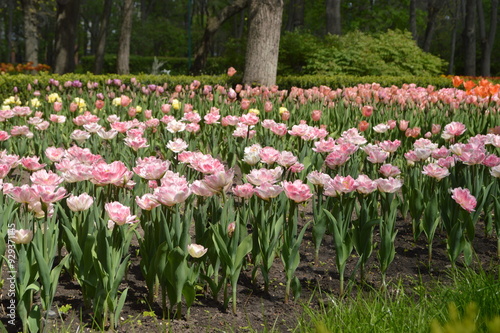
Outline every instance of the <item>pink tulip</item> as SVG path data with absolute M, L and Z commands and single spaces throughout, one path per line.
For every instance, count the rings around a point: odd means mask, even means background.
M 348 193 L 352 192 L 356 190 L 356 181 L 350 176 L 343 176 L 337 175 L 325 185 L 325 195 L 332 196 L 337 196 L 338 193 Z
M 138 206 L 143 210 L 151 210 L 161 204 L 155 199 L 154 195 L 150 193 L 146 193 L 141 197 L 136 196 L 135 200 Z
M 234 174 L 234 169 L 230 169 L 226 171 L 222 170 L 209 175 L 205 175 L 203 180 L 207 187 L 214 192 L 219 193 L 223 193 L 227 191 L 231 186 L 233 182 Z
M 164 161 L 153 156 L 149 157 L 143 158 L 138 158 L 136 162 L 136 166 L 132 169 L 136 174 L 142 178 L 149 180 L 156 180 L 162 178 L 165 173 L 168 169 L 170 165 L 170 161 Z
M 357 192 L 364 194 L 368 194 L 373 192 L 378 189 L 377 188 L 377 182 L 372 180 L 367 176 L 362 174 L 363 175 L 359 175 L 355 182 L 355 187 Z
M 279 158 L 278 157 L 277 163 L 282 166 L 286 168 L 290 167 L 296 163 L 297 163 L 298 159 L 293 153 L 286 151 L 282 151 Z
M 97 185 L 116 184 L 123 182 L 128 173 L 128 170 L 124 163 L 120 161 L 115 161 L 109 164 L 102 162 L 94 166 L 91 173 L 93 177 L 92 182 Z
M 260 150 L 260 151 L 259 155 L 263 163 L 270 165 L 278 161 L 278 160 L 281 156 L 281 153 L 277 150 L 271 147 L 265 147 Z
M 399 168 L 390 164 L 385 164 L 380 167 L 379 171 L 383 176 L 387 178 L 389 177 L 393 177 L 398 175 L 402 173 L 401 172 Z
M 254 185 L 260 185 L 264 183 L 268 183 L 272 184 L 277 182 L 283 173 L 283 169 L 281 167 L 277 167 L 273 169 L 267 169 L 263 168 L 259 169 L 252 169 L 250 173 L 245 176 L 248 182 Z
M 110 219 L 108 222 L 108 227 L 111 228 L 116 224 L 119 225 L 130 224 L 138 222 L 136 215 L 131 215 L 130 208 L 121 204 L 120 202 L 114 201 L 116 202 L 106 203 L 105 205 L 105 209 Z
M 409 123 L 409 121 L 405 120 L 400 120 L 399 123 L 399 129 L 402 131 L 406 131 L 408 127 Z
M 192 193 L 198 196 L 209 197 L 210 197 L 216 194 L 217 192 L 207 186 L 206 182 L 203 180 L 196 180 L 191 184 L 190 188 Z
M 6 177 L 10 171 L 11 170 L 11 166 L 7 164 L 3 163 L 0 163 L 0 180 Z
M 311 119 L 314 121 L 318 121 L 320 120 L 322 115 L 322 111 L 320 110 L 313 110 L 311 113 Z
M 30 177 L 31 182 L 34 184 L 48 186 L 57 186 L 61 184 L 64 180 L 63 178 L 49 170 L 49 171 L 43 169 L 33 173 Z
M 430 164 L 423 166 L 423 169 L 422 174 L 426 175 L 435 179 L 440 180 L 450 175 L 448 168 L 442 167 L 437 164 L 433 163 L 430 163 Z
M 237 185 L 232 189 L 233 194 L 239 197 L 243 198 L 248 199 L 253 196 L 254 192 L 254 187 L 249 183 L 245 183 L 247 184 Z
M 54 102 L 53 107 L 54 112 L 60 112 L 62 110 L 63 104 L 60 102 L 56 102 L 58 101 Z
M 467 189 L 463 189 L 459 187 L 451 190 L 452 196 L 452 197 L 455 201 L 457 203 L 465 210 L 469 212 L 471 212 L 475 211 L 475 208 L 477 204 L 477 201 L 475 197 L 471 195 L 469 190 Z
M 179 203 L 183 202 L 188 198 L 191 193 L 191 191 L 187 185 L 177 185 L 173 184 L 170 186 L 161 186 L 156 188 L 153 193 L 156 200 L 163 205 L 169 206 L 173 206 Z
M 374 149 L 370 151 L 368 156 L 367 159 L 369 161 L 372 163 L 377 164 L 384 163 L 387 158 L 389 155 L 389 153 L 380 149 Z
M 65 188 L 60 187 L 58 188 L 55 186 L 33 185 L 32 187 L 34 192 L 38 195 L 41 201 L 45 203 L 53 203 L 59 201 L 65 197 L 67 192 Z
M 306 201 L 312 197 L 313 195 L 310 190 L 309 186 L 305 184 L 300 180 L 296 180 L 292 183 L 293 182 L 284 181 L 282 184 L 285 195 L 290 199 L 297 203 L 300 203 Z
M 11 137 L 8 132 L 4 131 L 0 131 L 0 141 L 5 141 L 9 139 Z
M 453 138 L 462 134 L 466 131 L 466 129 L 465 125 L 459 122 L 451 122 L 444 127 L 444 130 L 441 136 L 443 139 L 448 140 Z
M 19 187 L 15 186 L 15 187 L 8 188 L 8 190 L 4 187 L 3 191 L 6 194 L 11 198 L 17 202 L 22 203 L 26 203 L 30 204 L 31 203 L 38 202 L 39 200 L 39 196 L 31 186 L 25 184 Z
M 35 156 L 33 157 L 24 157 L 19 161 L 22 166 L 26 169 L 30 171 L 34 171 L 39 170 L 45 167 L 47 165 L 45 164 L 41 164 L 38 162 L 40 158 Z
M 362 115 L 365 117 L 370 117 L 372 115 L 373 111 L 373 107 L 371 106 L 365 105 L 367 106 L 363 106 L 361 110 L 362 111 Z

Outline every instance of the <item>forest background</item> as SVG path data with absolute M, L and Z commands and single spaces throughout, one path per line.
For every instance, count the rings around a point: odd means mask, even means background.
M 117 73 L 220 74 L 233 65 L 240 73 L 246 71 L 245 60 L 250 55 L 245 51 L 249 42 L 249 27 L 256 16 L 251 7 L 265 8 L 268 19 L 279 29 L 279 59 L 277 67 L 277 75 L 329 74 L 380 75 L 437 75 L 500 76 L 500 36 L 496 33 L 498 16 L 498 0 L 213 0 L 5 0 L 0 3 L 0 62 L 46 64 L 56 73 Z M 269 28 L 257 38 L 267 39 Z

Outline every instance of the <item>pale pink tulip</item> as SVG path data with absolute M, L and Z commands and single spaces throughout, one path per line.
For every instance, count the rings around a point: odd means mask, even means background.
M 196 244 L 192 243 L 194 244 L 190 244 L 187 246 L 187 250 L 190 256 L 191 256 L 194 258 L 199 258 L 203 256 L 203 255 L 209 250 L 201 245 Z
M 282 184 L 285 195 L 290 199 L 297 203 L 300 203 L 308 200 L 313 196 L 308 185 L 303 183 L 301 180 L 296 180 L 292 183 L 293 182 L 284 181 Z
M 440 180 L 450 175 L 448 168 L 442 167 L 437 164 L 433 163 L 430 163 L 430 164 L 423 166 L 423 169 L 422 174 L 426 175 L 435 179 Z
M 387 178 L 389 177 L 393 177 L 401 174 L 401 172 L 399 168 L 390 164 L 384 164 L 380 167 L 379 171 L 383 176 Z
M 175 153 L 179 153 L 183 151 L 188 148 L 188 144 L 184 140 L 180 138 L 177 138 L 172 141 L 171 139 L 166 146 L 169 149 Z
M 283 188 L 279 185 L 274 185 L 270 183 L 266 182 L 258 186 L 254 189 L 256 195 L 260 198 L 264 200 L 268 200 L 272 198 L 277 197 L 283 190 Z
M 53 203 L 59 201 L 65 197 L 67 192 L 65 188 L 53 186 L 35 185 L 32 186 L 34 192 L 38 195 L 41 201 L 45 203 Z
M 33 231 L 28 229 L 18 229 L 17 230 L 13 230 L 13 231 L 9 230 L 9 239 L 16 244 L 27 244 L 31 242 L 33 238 Z
M 357 192 L 364 194 L 368 194 L 373 192 L 377 190 L 377 182 L 372 180 L 367 176 L 363 174 L 359 175 L 355 182 L 355 187 Z
M 283 171 L 282 167 L 277 167 L 273 169 L 267 169 L 263 168 L 259 169 L 252 169 L 250 173 L 245 176 L 248 182 L 254 185 L 260 185 L 264 183 L 270 183 L 272 184 L 277 182 L 282 175 Z
M 209 189 L 217 193 L 223 193 L 227 191 L 231 186 L 233 182 L 234 174 L 234 169 L 230 169 L 226 171 L 218 171 L 214 173 L 209 175 L 205 175 L 203 181 Z
M 108 222 L 108 227 L 112 228 L 115 224 L 118 225 L 130 224 L 138 222 L 137 216 L 131 214 L 130 207 L 122 205 L 120 202 L 114 201 L 116 202 L 106 203 L 105 205 L 105 209 L 110 219 Z
M 381 192 L 389 193 L 393 193 L 397 191 L 401 188 L 403 184 L 401 180 L 396 178 L 390 177 L 388 178 L 380 178 L 376 180 L 378 189 Z
M 173 206 L 179 203 L 183 202 L 188 198 L 191 193 L 191 191 L 187 185 L 176 185 L 174 184 L 170 186 L 163 186 L 157 187 L 154 191 L 154 195 L 156 200 L 160 203 L 167 206 Z
M 472 195 L 468 189 L 459 188 L 451 189 L 452 197 L 465 211 L 471 212 L 475 211 L 475 208 L 477 204 L 477 202 L 476 198 Z
M 308 181 L 314 185 L 318 186 L 323 187 L 331 180 L 331 178 L 328 174 L 322 173 L 318 171 L 311 171 L 307 176 Z
M 19 161 L 22 166 L 26 169 L 30 171 L 36 171 L 41 169 L 45 167 L 47 165 L 45 164 L 40 164 L 39 161 L 40 158 L 36 156 L 32 157 L 24 157 Z
M 151 210 L 156 207 L 160 205 L 160 203 L 156 200 L 154 195 L 150 193 L 146 193 L 141 197 L 136 196 L 135 200 L 138 206 L 143 210 Z
M 64 180 L 63 178 L 49 170 L 49 171 L 43 169 L 33 173 L 30 177 L 30 179 L 33 184 L 51 186 L 57 186 L 61 184 Z
M 232 190 L 233 194 L 239 197 L 243 198 L 248 199 L 253 196 L 254 192 L 254 188 L 251 183 L 247 183 L 240 185 L 236 185 Z
M 92 197 L 86 193 L 83 193 L 78 196 L 74 196 L 72 193 L 66 200 L 69 209 L 75 212 L 83 211 L 88 209 L 93 205 L 94 201 L 93 197 Z
M 279 151 L 274 148 L 270 147 L 265 147 L 260 150 L 259 155 L 263 163 L 270 165 L 276 162 L 277 162 L 281 155 Z

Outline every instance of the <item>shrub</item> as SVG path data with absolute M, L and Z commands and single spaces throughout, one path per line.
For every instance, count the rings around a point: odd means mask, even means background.
M 420 49 L 412 38 L 409 32 L 389 30 L 385 33 L 367 34 L 357 31 L 340 36 L 327 35 L 323 40 L 306 33 L 286 33 L 283 38 L 280 51 L 280 64 L 281 74 L 288 74 L 292 72 L 304 74 L 346 75 L 369 76 L 436 76 L 443 73 L 446 65 L 445 61 Z

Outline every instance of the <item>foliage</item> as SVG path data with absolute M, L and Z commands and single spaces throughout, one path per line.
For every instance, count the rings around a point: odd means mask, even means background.
M 153 64 L 156 58 L 158 62 L 164 64 L 159 69 L 160 72 L 164 74 L 175 75 L 184 75 L 188 74 L 188 59 L 184 57 L 145 56 L 130 55 L 130 72 L 134 74 L 146 73 L 151 73 Z M 225 73 L 227 69 L 226 59 L 217 57 L 208 58 L 204 73 L 214 75 Z M 93 71 L 95 56 L 86 56 L 81 58 L 81 63 L 77 73 L 89 73 Z M 109 54 L 105 56 L 103 71 L 104 74 L 111 74 L 116 73 L 116 55 Z
M 310 34 L 294 32 L 285 34 L 281 46 L 280 54 L 281 72 L 286 73 L 298 71 L 305 74 L 321 74 L 338 75 L 342 74 L 363 76 L 374 75 L 407 76 L 407 75 L 434 76 L 443 73 L 446 63 L 442 59 L 424 52 L 417 46 L 410 33 L 397 30 L 389 30 L 385 33 L 369 34 L 358 31 L 350 32 L 341 36 L 335 36 L 329 35 L 321 39 Z M 370 56 L 369 61 L 366 55 Z

